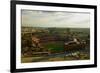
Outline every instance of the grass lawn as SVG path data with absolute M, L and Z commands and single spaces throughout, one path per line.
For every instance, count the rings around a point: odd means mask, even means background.
M 43 43 L 43 46 L 46 48 L 50 50 L 59 51 L 63 51 L 64 50 L 64 46 L 63 42 L 59 41 L 55 41 L 51 42 L 47 42 Z

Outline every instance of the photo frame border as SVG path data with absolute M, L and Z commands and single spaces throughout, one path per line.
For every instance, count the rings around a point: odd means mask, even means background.
M 11 6 L 9 7 L 11 7 L 10 11 L 11 9 L 10 16 L 11 14 L 10 23 L 11 21 L 10 25 L 11 24 L 10 28 L 11 26 L 10 33 L 11 33 L 10 36 L 10 44 L 11 52 L 10 50 L 11 54 L 10 55 L 11 58 L 10 61 L 11 59 L 10 64 L 10 71 L 13 72 L 22 72 L 37 71 L 41 71 L 50 70 L 54 70 L 69 69 L 73 69 L 86 68 L 97 67 L 97 6 L 95 5 L 87 5 L 75 4 L 71 4 L 57 3 L 42 2 L 27 1 L 11 1 Z M 94 9 L 94 49 L 95 47 L 94 54 L 94 64 L 84 65 L 78 65 L 68 66 L 64 66 L 50 67 L 32 68 L 18 69 L 16 69 L 16 49 L 15 51 L 16 47 L 16 6 L 17 4 L 26 5 L 33 5 L 42 6 L 46 6 L 61 7 L 66 7 L 77 8 L 81 8 Z

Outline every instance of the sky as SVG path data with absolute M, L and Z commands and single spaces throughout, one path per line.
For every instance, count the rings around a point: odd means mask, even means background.
M 53 27 L 68 28 L 89 28 L 90 26 L 90 13 L 81 13 L 83 12 L 79 13 L 77 12 L 73 12 L 59 11 L 41 11 L 37 10 L 39 11 L 31 10 L 21 10 L 21 26 L 28 27 Z

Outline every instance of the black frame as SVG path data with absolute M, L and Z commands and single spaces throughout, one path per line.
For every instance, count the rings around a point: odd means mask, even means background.
M 11 46 L 10 44 L 11 48 L 11 58 L 10 65 L 11 63 L 10 69 L 11 67 L 11 72 L 24 72 L 33 71 L 37 71 L 52 70 L 67 69 L 71 69 L 84 68 L 97 67 L 97 6 L 91 5 L 83 5 L 73 4 L 69 4 L 55 3 L 40 2 L 35 2 L 31 1 L 33 2 L 29 1 L 11 1 L 11 38 L 10 36 Z M 16 5 L 18 4 L 27 5 L 31 5 L 46 6 L 53 6 L 62 7 L 66 7 L 81 8 L 94 9 L 94 49 L 95 47 L 94 54 L 94 64 L 85 65 L 81 65 L 69 66 L 64 66 L 54 67 L 50 67 L 36 68 L 32 68 L 20 69 L 16 69 L 16 49 L 15 51 L 16 47 L 16 39 L 15 41 L 16 37 Z

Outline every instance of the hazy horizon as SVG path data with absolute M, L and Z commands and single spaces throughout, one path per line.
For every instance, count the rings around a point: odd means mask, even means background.
M 83 27 L 38 27 L 26 26 L 20 26 L 22 27 L 33 28 L 79 28 L 79 29 Z M 86 29 L 91 29 L 88 27 L 86 27 Z M 85 29 L 84 27 L 83 29 Z

